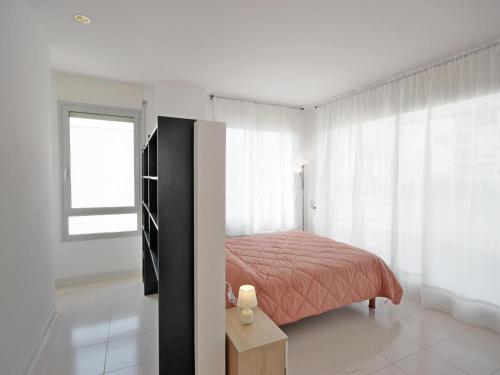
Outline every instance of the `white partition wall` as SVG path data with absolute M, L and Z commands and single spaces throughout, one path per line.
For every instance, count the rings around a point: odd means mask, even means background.
M 225 254 L 224 250 L 225 228 L 225 124 L 221 123 L 204 121 L 196 121 L 194 129 L 194 202 L 195 270 L 195 366 L 197 375 L 220 375 L 225 373 L 225 301 L 224 297 L 225 279 Z

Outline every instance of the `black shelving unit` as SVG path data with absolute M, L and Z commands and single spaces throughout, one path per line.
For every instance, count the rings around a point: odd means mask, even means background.
M 194 120 L 165 117 L 159 117 L 157 127 L 151 135 L 142 150 L 142 185 L 143 269 L 144 295 L 159 293 L 159 375 L 194 375 L 194 195 Z
M 142 255 L 143 263 L 143 271 L 144 293 L 146 295 L 157 294 L 159 289 L 158 242 L 158 233 L 157 218 L 154 217 L 158 211 L 157 203 L 158 204 L 156 184 L 157 182 L 157 150 L 156 146 L 157 138 L 157 130 L 149 138 L 142 151 L 142 243 L 143 249 Z M 151 173 L 156 177 L 152 184 Z
M 148 192 L 149 199 L 148 210 L 154 224 L 156 225 L 158 221 L 158 198 L 157 194 L 158 190 L 157 188 L 158 180 L 153 178 L 154 177 L 150 177 L 148 181 L 149 185 L 149 194 Z

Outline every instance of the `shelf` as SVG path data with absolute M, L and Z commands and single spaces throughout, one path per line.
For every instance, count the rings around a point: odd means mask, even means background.
M 143 234 L 148 246 L 149 249 L 150 246 L 150 241 L 149 232 L 145 230 L 144 226 L 142 229 L 143 229 Z
M 158 289 L 159 281 L 158 277 L 159 275 L 158 260 L 152 257 L 151 252 L 150 246 L 151 242 L 151 238 L 147 231 L 143 227 L 142 238 L 142 253 L 143 273 L 144 291 L 145 295 L 155 294 L 158 293 Z
M 151 245 L 149 246 L 151 250 L 157 253 L 158 251 L 158 229 L 153 221 L 153 220 L 150 216 L 149 221 L 150 219 L 149 243 Z
M 142 214 L 142 227 L 144 231 L 144 232 L 149 233 L 149 213 L 147 210 L 146 206 L 143 203 Z
M 142 199 L 142 227 L 143 271 L 144 294 L 149 295 L 158 293 L 159 285 L 159 263 L 158 240 L 158 228 L 156 215 L 157 209 L 157 176 L 157 127 L 148 138 L 142 150 L 142 170 L 141 177 Z M 153 216 L 151 210 L 155 213 Z
M 145 204 L 147 205 L 149 201 L 149 181 L 147 178 L 143 178 L 142 181 L 142 188 L 143 202 L 147 203 Z
M 152 139 L 154 140 L 156 138 L 157 140 L 157 134 L 158 126 L 156 126 L 151 134 L 147 136 L 147 138 L 146 142 L 142 148 L 142 151 L 147 150 Z
M 157 280 L 158 280 L 159 276 L 159 264 L 158 241 L 158 230 L 151 216 L 148 217 L 149 223 L 149 236 L 147 237 L 147 241 L 150 254 Z
M 142 216 L 143 214 L 142 223 L 143 224 L 142 226 L 144 229 L 144 221 L 148 219 L 149 217 L 151 220 L 157 231 L 158 229 L 158 215 L 156 214 L 152 214 L 149 210 L 148 206 L 146 206 L 146 203 L 142 202 Z M 149 228 L 148 230 L 149 232 L 150 226 L 147 227 Z
M 156 224 L 157 223 L 157 219 L 156 221 L 158 211 L 157 202 L 157 185 L 158 185 L 156 180 L 149 180 L 149 195 L 148 210 L 151 215 L 154 219 Z
M 158 127 L 157 125 L 153 130 L 153 132 L 149 135 L 147 137 L 146 143 L 143 148 L 145 148 L 150 145 L 148 144 L 150 143 L 152 138 L 157 137 L 157 133 Z
M 149 140 L 148 145 L 149 149 L 148 154 L 148 176 L 153 176 L 153 177 L 158 175 L 157 170 L 157 150 L 158 140 L 157 133 L 158 132 L 154 131 Z
M 144 295 L 158 294 L 159 324 L 159 337 L 158 348 L 161 360 L 159 366 L 159 373 L 169 373 L 174 369 L 180 374 L 194 374 L 194 363 L 192 359 L 194 344 L 194 266 L 193 254 L 195 250 L 192 240 L 195 235 L 192 223 L 195 208 L 192 188 L 195 176 L 193 155 L 195 151 L 193 136 L 195 128 L 195 120 L 164 117 L 158 117 L 158 126 L 147 137 L 144 148 L 143 171 L 141 175 L 142 198 L 143 228 L 141 234 Z M 176 220 L 180 225 L 169 226 L 162 223 L 166 219 Z M 179 202 L 183 203 L 181 208 L 170 213 L 169 208 L 178 207 Z M 160 213 L 162 217 L 161 227 L 159 221 Z M 178 185 L 186 189 L 178 189 Z M 176 308 L 172 309 L 174 303 Z
M 160 229 L 159 228 L 158 224 L 157 223 L 157 215 L 154 215 L 150 213 L 150 217 L 154 226 L 155 226 L 156 230 Z
M 142 174 L 143 176 L 148 175 L 148 162 L 149 154 L 147 145 L 143 148 L 142 155 Z
M 152 214 L 147 206 L 144 202 L 142 202 L 143 210 L 143 225 L 145 220 L 148 218 L 150 218 L 152 222 L 156 229 L 157 231 L 159 227 L 158 225 L 157 214 Z
M 153 252 L 154 251 L 150 249 L 150 254 L 154 269 L 156 276 L 156 277 L 159 281 L 159 259 L 158 255 Z
M 157 132 L 158 128 L 157 125 L 153 130 L 153 131 L 150 137 L 151 138 L 155 136 Z

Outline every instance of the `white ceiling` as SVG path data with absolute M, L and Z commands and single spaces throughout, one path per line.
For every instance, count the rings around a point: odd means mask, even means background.
M 500 37 L 500 1 L 494 0 L 165 0 L 28 0 L 47 31 L 52 47 L 51 55 L 54 69 L 131 82 L 151 82 L 159 80 L 187 81 L 205 87 L 209 92 L 291 104 L 311 105 L 340 93 L 389 77 L 400 72 L 484 43 Z M 94 22 L 89 25 L 79 25 L 71 19 L 75 13 L 87 14 Z

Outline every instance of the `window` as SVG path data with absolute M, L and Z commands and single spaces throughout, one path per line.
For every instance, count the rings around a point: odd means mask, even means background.
M 62 151 L 63 217 L 63 232 L 65 240 L 89 239 L 122 236 L 138 233 L 139 192 L 139 147 L 138 140 L 140 111 L 67 103 L 60 103 Z

